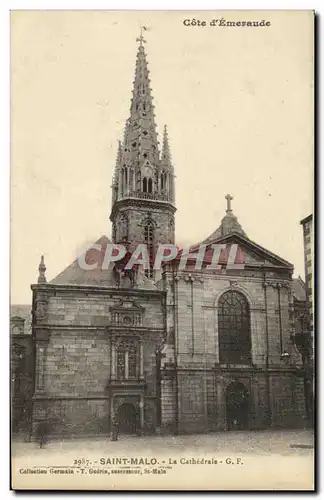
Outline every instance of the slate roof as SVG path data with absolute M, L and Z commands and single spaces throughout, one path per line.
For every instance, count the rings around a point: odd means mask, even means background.
M 293 294 L 296 299 L 300 301 L 306 301 L 306 290 L 304 281 L 302 280 L 300 276 L 298 278 L 293 279 Z
M 79 262 L 79 257 L 75 260 L 53 279 L 49 284 L 60 285 L 83 285 L 90 286 L 117 287 L 116 277 L 113 271 L 113 264 L 110 264 L 106 270 L 104 265 L 103 267 L 107 245 L 112 243 L 110 239 L 106 236 L 101 236 L 95 243 L 96 245 L 100 245 L 100 249 L 92 248 L 89 244 L 89 250 L 86 251 L 85 256 L 85 261 L 87 265 L 97 264 L 95 268 L 91 270 L 83 269 Z M 138 288 L 145 289 L 152 289 L 156 290 L 156 286 L 154 282 L 148 278 L 142 273 L 138 278 Z

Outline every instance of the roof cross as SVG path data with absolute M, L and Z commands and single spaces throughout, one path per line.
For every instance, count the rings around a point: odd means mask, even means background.
M 135 40 L 140 42 L 140 46 L 142 46 L 143 43 L 146 43 L 146 41 L 143 36 L 143 30 L 146 31 L 147 31 L 147 28 L 145 26 L 141 26 L 141 28 L 140 37 L 136 38 L 137 39 Z
M 231 212 L 232 210 L 231 206 L 231 202 L 233 199 L 233 197 L 229 194 L 228 193 L 225 197 L 225 198 L 227 201 L 227 208 L 226 212 Z

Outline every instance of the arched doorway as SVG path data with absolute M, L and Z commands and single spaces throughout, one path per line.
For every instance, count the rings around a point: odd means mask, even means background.
M 227 430 L 244 430 L 249 428 L 249 394 L 246 388 L 243 383 L 239 382 L 233 382 L 227 387 L 226 392 L 226 404 L 227 426 Z
M 138 427 L 137 414 L 136 409 L 134 405 L 130 403 L 124 403 L 119 407 L 117 416 L 118 420 L 119 432 L 123 434 L 136 434 Z

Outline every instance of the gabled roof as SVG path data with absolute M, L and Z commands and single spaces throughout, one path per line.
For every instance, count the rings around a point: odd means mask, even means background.
M 221 237 L 213 241 L 213 243 L 238 243 L 247 257 L 249 249 L 251 252 L 250 256 L 256 256 L 256 263 L 267 265 L 267 264 L 282 267 L 282 266 L 287 267 L 293 269 L 293 264 L 287 261 L 276 254 L 266 249 L 260 245 L 249 239 L 247 236 L 235 232 L 223 237 Z M 246 259 L 244 264 L 250 264 Z M 251 262 L 252 265 L 255 262 Z
M 104 260 L 107 244 L 111 242 L 107 236 L 101 236 L 95 243 L 95 245 L 100 245 L 101 250 L 94 249 L 90 244 L 85 254 L 85 262 L 89 265 L 97 263 L 97 267 L 92 270 L 83 269 L 80 264 L 79 257 L 70 264 L 50 282 L 50 284 L 65 285 L 63 284 L 92 285 L 115 286 L 115 282 L 112 271 L 111 269 L 102 269 L 102 265 Z
M 105 269 L 104 260 L 108 244 L 112 244 L 112 243 L 107 236 L 102 236 L 93 244 L 88 246 L 89 249 L 85 252 L 84 259 L 87 265 L 97 264 L 95 268 L 91 270 L 85 269 L 80 264 L 81 261 L 79 257 L 68 266 L 52 280 L 51 279 L 50 284 L 59 285 L 83 285 L 90 286 L 117 287 L 116 275 L 113 270 L 114 266 L 113 263 L 109 264 L 108 269 Z M 145 276 L 144 273 L 139 273 L 137 279 L 137 288 L 152 290 L 156 290 L 156 286 L 154 282 Z M 99 245 L 100 249 L 95 248 L 94 245 Z
M 303 225 L 312 220 L 313 216 L 311 213 L 310 215 L 309 215 L 301 220 L 300 223 L 302 225 Z
M 204 264 L 210 264 L 212 259 L 213 251 L 212 244 L 225 244 L 226 248 L 221 251 L 219 262 L 226 264 L 229 252 L 229 248 L 231 244 L 237 244 L 238 248 L 235 260 L 235 264 L 243 264 L 258 267 L 265 266 L 282 268 L 282 267 L 293 270 L 293 265 L 272 252 L 254 242 L 244 235 L 236 232 L 233 232 L 225 236 L 210 238 L 198 244 L 194 245 L 190 248 L 190 253 L 198 252 L 199 247 L 203 244 L 207 246 L 205 253 Z M 182 252 L 184 250 L 180 250 L 177 257 L 177 260 L 181 258 Z

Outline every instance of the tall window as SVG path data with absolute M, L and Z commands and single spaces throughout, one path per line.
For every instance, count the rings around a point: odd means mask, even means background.
M 120 237 L 121 241 L 127 241 L 128 239 L 128 218 L 126 214 L 125 214 L 121 216 L 119 224 L 120 228 Z
M 122 193 L 126 195 L 128 183 L 128 170 L 125 164 L 122 169 Z
M 135 379 L 137 376 L 137 351 L 136 344 L 132 342 L 128 341 L 121 341 L 118 346 L 117 353 L 117 377 L 119 380 L 130 379 Z
M 151 178 L 149 178 L 148 181 L 148 192 L 151 193 L 152 193 L 152 188 L 153 182 Z
M 146 193 L 152 193 L 153 189 L 153 183 L 152 178 L 148 178 L 144 177 L 143 180 L 143 192 Z
M 153 263 L 154 257 L 153 253 L 154 249 L 154 226 L 152 221 L 147 221 L 144 226 L 144 239 L 147 246 L 148 253 L 149 259 L 149 269 L 145 269 L 145 275 L 149 277 L 153 277 Z
M 236 291 L 231 290 L 223 294 L 219 300 L 218 307 L 218 321 L 219 343 L 219 356 L 221 364 L 251 364 L 251 339 L 250 316 L 249 304 L 244 295 Z

